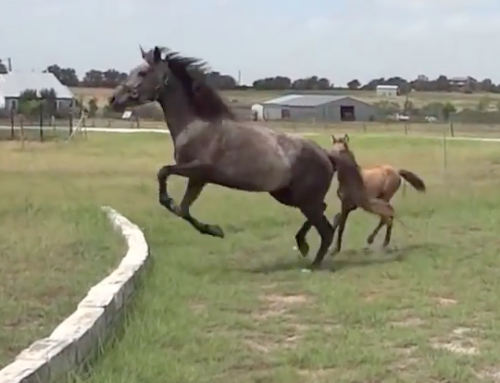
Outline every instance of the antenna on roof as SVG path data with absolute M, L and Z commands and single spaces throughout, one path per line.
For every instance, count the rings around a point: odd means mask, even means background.
M 10 57 L 7 59 L 8 67 L 8 72 L 12 72 L 12 61 Z

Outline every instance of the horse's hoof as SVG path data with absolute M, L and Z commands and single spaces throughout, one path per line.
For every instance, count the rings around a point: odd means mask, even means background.
M 163 206 L 169 211 L 175 214 L 178 209 L 175 202 L 172 198 L 164 196 L 160 196 L 159 199 L 159 203 Z
M 307 257 L 308 254 L 310 249 L 308 244 L 306 243 L 304 243 L 297 247 L 299 251 L 303 257 Z
M 207 225 L 205 233 L 214 237 L 223 238 L 225 237 L 225 234 L 222 228 L 218 225 Z
M 308 268 L 309 271 L 312 272 L 321 270 L 321 264 L 315 263 L 313 261 L 313 264 L 312 262 Z

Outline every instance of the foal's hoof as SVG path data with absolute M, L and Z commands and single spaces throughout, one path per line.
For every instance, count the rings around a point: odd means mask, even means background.
M 205 234 L 220 238 L 224 238 L 225 236 L 225 234 L 222 228 L 218 225 L 207 225 L 204 234 Z

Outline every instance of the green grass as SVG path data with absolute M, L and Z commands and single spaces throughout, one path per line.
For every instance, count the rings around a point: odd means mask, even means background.
M 151 248 L 154 264 L 125 327 L 124 337 L 107 350 L 88 376 L 80 378 L 89 383 L 154 382 L 274 382 L 467 382 L 492 381 L 500 361 L 497 344 L 500 339 L 498 293 L 500 287 L 497 230 L 500 224 L 500 205 L 498 201 L 500 158 L 497 144 L 448 142 L 448 167 L 444 173 L 442 142 L 403 138 L 369 138 L 358 135 L 351 136 L 353 148 L 362 164 L 388 163 L 415 171 L 428 182 L 429 195 L 420 195 L 409 189 L 404 197 L 399 193 L 394 201 L 398 214 L 408 228 L 395 224 L 391 253 L 363 252 L 364 241 L 378 220 L 362 212 L 353 213 L 346 231 L 343 253 L 325 263 L 325 271 L 311 274 L 299 272 L 306 263 L 293 249 L 293 237 L 302 220 L 299 212 L 279 205 L 266 195 L 248 194 L 210 185 L 192 210 L 195 215 L 206 222 L 222 224 L 228 236 L 223 240 L 200 236 L 184 222 L 170 215 L 156 203 L 155 172 L 160 165 L 172 160 L 171 145 L 166 138 L 153 135 L 105 136 L 91 134 L 87 143 L 77 142 L 72 149 L 72 156 L 87 158 L 89 167 L 98 167 L 106 181 L 87 183 L 86 198 L 111 204 L 143 227 Z M 184 180 L 173 179 L 170 188 L 179 200 L 184 186 Z M 333 191 L 329 195 L 328 215 L 333 215 L 339 206 Z M 313 233 L 308 236 L 312 244 L 317 245 L 317 235 Z M 74 170 L 69 176 L 78 178 L 78 171 Z M 327 136 L 318 138 L 327 146 Z M 84 197 L 75 191 L 75 198 Z
M 166 135 L 111 135 L 89 134 L 88 142 L 80 139 L 67 145 L 50 143 L 34 146 L 32 151 L 16 151 L 17 170 L 8 176 L 26 180 L 31 190 L 37 190 L 34 169 L 52 174 L 55 202 L 65 193 L 71 194 L 75 204 L 93 205 L 110 204 L 144 228 L 154 263 L 129 317 L 122 338 L 106 351 L 88 375 L 78 378 L 88 383 L 155 382 L 285 383 L 314 382 L 489 382 L 500 369 L 497 345 L 500 340 L 498 293 L 500 287 L 497 231 L 500 226 L 500 205 L 497 198 L 500 185 L 500 151 L 496 143 L 448 142 L 446 171 L 443 167 L 442 141 L 402 137 L 370 137 L 352 134 L 352 147 L 362 165 L 385 163 L 417 172 L 428 183 L 429 193 L 423 196 L 408 188 L 404 197 L 400 191 L 394 200 L 398 215 L 408 228 L 395 224 L 391 252 L 363 251 L 366 238 L 378 221 L 364 212 L 353 212 L 346 230 L 343 250 L 334 260 L 327 259 L 324 272 L 302 274 L 300 269 L 309 263 L 293 251 L 295 233 L 303 219 L 297 211 L 279 205 L 266 195 L 238 192 L 210 185 L 193 207 L 193 215 L 206 222 L 220 224 L 227 232 L 224 240 L 201 236 L 184 222 L 172 216 L 157 204 L 155 173 L 162 164 L 172 162 L 172 146 Z M 169 187 L 179 201 L 186 181 L 174 177 Z M 328 198 L 330 217 L 339 209 L 333 186 Z M 315 231 L 308 236 L 314 252 L 318 241 Z M 325 147 L 329 144 L 327 135 L 317 137 Z M 34 154 L 44 162 L 34 164 Z M 376 243 L 383 240 L 383 229 Z
M 98 199 L 87 198 L 87 193 L 99 180 L 94 169 L 86 169 L 84 164 L 68 150 L 62 155 L 53 151 L 54 144 L 39 144 L 27 143 L 23 151 L 19 142 L 0 142 L 0 149 L 0 316 L 0 367 L 5 366 L 23 349 L 39 338 L 49 335 L 55 326 L 72 313 L 89 288 L 112 270 L 124 253 L 125 247 L 100 208 Z

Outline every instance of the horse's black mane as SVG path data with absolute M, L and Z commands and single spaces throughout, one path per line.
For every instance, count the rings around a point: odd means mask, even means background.
M 211 122 L 222 119 L 227 119 L 236 120 L 236 116 L 231 109 L 216 91 L 207 82 L 207 76 L 210 69 L 207 63 L 203 60 L 198 58 L 183 56 L 178 52 L 167 49 L 162 49 L 166 53 L 164 59 L 172 73 L 181 83 L 188 97 L 188 99 L 197 117 L 202 120 Z

